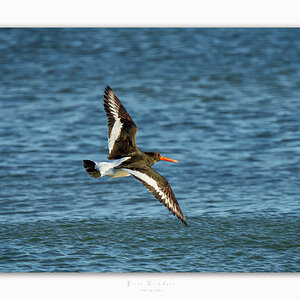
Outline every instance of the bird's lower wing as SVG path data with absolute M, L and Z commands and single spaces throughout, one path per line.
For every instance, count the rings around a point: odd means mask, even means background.
M 167 180 L 160 175 L 151 168 L 147 167 L 142 169 L 135 169 L 121 168 L 125 171 L 132 175 L 137 179 L 142 182 L 143 185 L 170 211 L 180 219 L 183 223 L 187 225 L 186 220 L 183 214 L 172 190 Z

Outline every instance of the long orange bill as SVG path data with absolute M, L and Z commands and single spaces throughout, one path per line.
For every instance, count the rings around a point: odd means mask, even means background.
M 161 156 L 160 155 L 160 160 L 168 161 L 178 163 L 178 161 L 173 159 L 168 158 Z

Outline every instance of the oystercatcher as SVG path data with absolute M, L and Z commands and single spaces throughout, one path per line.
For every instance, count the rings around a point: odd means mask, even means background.
M 104 107 L 108 120 L 108 142 L 109 154 L 107 158 L 113 162 L 96 162 L 89 160 L 83 160 L 84 167 L 91 177 L 101 177 L 105 176 L 116 177 L 123 177 L 131 175 L 140 181 L 154 196 L 186 225 L 186 220 L 177 201 L 167 180 L 152 169 L 151 166 L 155 163 L 163 160 L 177 163 L 177 160 L 172 159 L 161 156 L 159 152 L 143 152 L 139 150 L 136 144 L 136 139 L 137 127 L 124 107 L 116 95 L 108 85 L 104 92 Z

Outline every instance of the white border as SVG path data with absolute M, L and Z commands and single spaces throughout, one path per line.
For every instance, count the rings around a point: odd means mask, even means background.
M 73 0 L 49 0 L 45 1 L 35 0 L 19 1 L 21 0 L 9 0 L 1 3 L 0 16 L 0 27 L 10 26 L 14 27 L 18 26 L 69 27 L 79 26 L 114 27 L 122 26 L 131 27 L 176 27 L 199 26 L 203 27 L 208 26 L 212 27 L 227 26 L 231 27 L 250 26 L 268 27 L 281 26 L 299 26 L 300 22 L 299 13 L 300 9 L 299 5 L 299 1 L 293 0 L 277 1 L 279 0 L 254 0 L 250 1 L 232 0 L 211 0 L 207 1 L 195 0 L 176 1 L 172 0 L 154 0 L 150 1 L 132 0 L 123 1 L 119 0 L 102 1 L 98 0 L 87 0 L 83 1 Z
M 4 274 L 0 275 L 0 295 L 1 299 L 45 300 L 64 299 L 80 300 L 85 299 L 183 299 L 219 299 L 242 300 L 265 299 L 280 300 L 284 299 L 295 300 L 299 299 L 300 276 L 288 274 L 275 275 L 257 274 L 207 274 L 71 274 L 73 275 L 59 274 L 54 275 L 48 274 L 36 274 L 20 275 Z

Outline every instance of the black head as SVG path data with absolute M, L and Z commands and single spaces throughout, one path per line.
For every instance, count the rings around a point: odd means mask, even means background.
M 161 155 L 157 152 L 145 152 L 146 156 L 147 154 L 147 159 L 150 160 L 148 161 L 153 163 L 151 165 L 159 161 L 160 161 L 160 159 Z
M 150 165 L 152 165 L 157 162 L 163 160 L 172 162 L 176 162 L 176 163 L 179 161 L 175 160 L 161 156 L 160 153 L 156 152 L 145 152 L 145 153 L 147 156 L 148 162 L 149 160 Z

